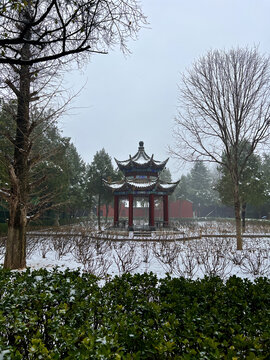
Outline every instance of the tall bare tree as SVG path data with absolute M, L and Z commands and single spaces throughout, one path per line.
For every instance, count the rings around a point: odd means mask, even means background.
M 127 40 L 131 37 L 135 37 L 141 26 L 145 23 L 145 19 L 136 0 L 23 0 L 2 0 L 0 6 L 0 63 L 3 67 L 1 71 L 1 86 L 4 98 L 8 88 L 13 92 L 13 96 L 16 100 L 16 125 L 15 136 L 6 135 L 14 147 L 13 156 L 9 163 L 10 188 L 0 190 L 0 195 L 10 203 L 7 247 L 4 265 L 7 268 L 23 268 L 26 264 L 25 248 L 29 190 L 30 189 L 29 174 L 37 159 L 31 156 L 33 144 L 31 136 L 37 123 L 30 116 L 30 105 L 40 97 L 40 91 L 36 91 L 32 85 L 38 83 L 34 80 L 40 79 L 46 68 L 50 73 L 54 69 L 58 70 L 76 59 L 80 63 L 86 61 L 92 53 L 106 53 L 110 47 L 119 44 L 123 51 L 127 51 Z M 11 72 L 12 76 L 7 78 L 7 72 Z M 12 81 L 15 76 L 16 81 Z
M 233 186 L 231 190 L 233 195 L 236 225 L 237 249 L 242 250 L 241 218 L 240 209 L 239 182 L 247 164 L 249 158 L 260 145 L 265 144 L 269 137 L 270 123 L 270 66 L 268 57 L 260 55 L 256 48 L 238 48 L 227 51 L 216 50 L 209 52 L 194 63 L 193 67 L 182 76 L 182 82 L 179 88 L 179 111 L 175 121 L 175 127 L 174 131 L 175 145 L 172 150 L 173 155 L 183 160 L 194 161 L 201 159 L 217 163 L 227 168 Z M 245 142 L 249 143 L 249 151 L 244 153 L 243 149 L 246 149 Z

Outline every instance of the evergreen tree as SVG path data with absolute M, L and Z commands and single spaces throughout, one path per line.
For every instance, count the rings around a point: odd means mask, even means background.
M 165 182 L 169 182 L 168 183 L 172 182 L 172 178 L 171 173 L 169 169 L 170 168 L 164 168 L 162 172 L 161 172 L 159 177 L 160 179 L 161 180 Z
M 108 189 L 104 186 L 103 179 L 108 181 L 112 181 L 116 179 L 117 175 L 113 167 L 111 158 L 106 152 L 104 148 L 96 153 L 92 162 L 88 169 L 87 180 L 87 189 L 90 194 L 96 197 L 97 201 L 98 226 L 99 230 L 101 229 L 100 218 L 100 209 L 102 204 L 105 204 L 108 211 L 108 206 L 112 199 L 112 194 L 110 189 Z M 106 211 L 106 217 L 108 212 Z
M 247 204 L 252 205 L 259 205 L 266 201 L 266 184 L 265 177 L 262 170 L 262 165 L 260 157 L 254 153 L 249 156 L 247 161 L 247 154 L 250 150 L 250 144 L 244 140 L 238 161 L 239 167 L 243 167 L 244 169 L 241 173 L 239 180 L 239 194 L 242 211 L 242 229 L 245 230 L 245 222 L 246 208 Z M 233 183 L 228 168 L 221 166 L 217 168 L 221 176 L 217 182 L 216 187 L 223 204 L 232 206 L 234 202 L 233 191 Z M 242 166 L 244 161 L 246 161 L 246 165 Z
M 68 177 L 69 188 L 68 191 L 68 210 L 71 217 L 73 217 L 85 215 L 86 211 L 90 209 L 91 201 L 88 205 L 88 200 L 85 195 L 86 170 L 86 166 L 84 162 L 81 158 L 73 144 L 69 142 L 66 149 L 65 158 L 65 165 Z
M 58 129 L 50 127 L 44 134 L 43 142 L 43 146 L 48 146 L 50 143 L 50 150 L 51 154 L 49 158 L 41 162 L 34 171 L 46 174 L 46 178 L 39 190 L 39 195 L 41 199 L 45 196 L 45 192 L 50 195 L 50 204 L 49 208 L 53 209 L 46 213 L 49 218 L 55 217 L 55 225 L 58 225 L 59 212 L 63 217 L 74 218 L 78 216 L 82 216 L 89 208 L 85 196 L 85 165 L 78 153 L 74 145 L 70 142 L 70 138 L 62 137 Z
M 209 170 L 202 161 L 196 161 L 194 165 L 188 174 L 181 176 L 180 181 L 176 189 L 174 194 L 175 198 L 179 198 L 188 200 L 193 203 L 193 208 L 197 213 L 199 217 L 201 214 L 201 210 L 211 205 L 216 205 L 217 201 L 217 196 L 213 186 L 214 180 L 213 174 Z
M 45 212 L 50 223 L 54 216 L 57 224 L 58 213 L 60 210 L 66 213 L 74 215 L 81 209 L 85 210 L 88 206 L 84 202 L 84 191 L 85 165 L 78 154 L 76 149 L 70 141 L 70 138 L 63 137 L 61 133 L 51 118 L 52 110 L 40 114 L 37 110 L 31 114 L 33 121 L 39 118 L 39 123 L 33 131 L 33 138 L 38 138 L 39 141 L 34 141 L 32 149 L 32 158 L 37 160 L 36 166 L 32 167 L 29 173 L 29 181 L 30 185 L 27 207 L 29 220 L 36 220 Z M 0 180 L 1 188 L 9 187 L 9 178 L 8 173 L 10 157 L 12 156 L 13 148 L 12 144 L 4 134 L 8 134 L 12 138 L 15 133 L 15 126 L 12 115 L 15 108 L 13 102 L 2 105 L 0 115 Z M 3 202 L 1 204 L 7 207 L 8 205 Z
M 208 168 L 204 165 L 203 161 L 196 161 L 193 167 L 190 172 L 188 187 L 189 194 L 189 198 L 193 203 L 194 208 L 197 212 L 198 216 L 200 216 L 201 208 L 202 207 L 211 205 L 213 201 L 213 194 L 212 179 L 211 174 Z
M 188 175 L 182 175 L 180 179 L 180 181 L 174 193 L 175 198 L 178 199 L 180 198 L 181 199 L 191 200 L 190 195 L 190 174 L 186 174 Z

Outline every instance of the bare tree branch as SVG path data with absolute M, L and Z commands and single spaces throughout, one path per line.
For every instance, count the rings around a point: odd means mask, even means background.
M 239 180 L 247 164 L 249 157 L 263 144 L 269 139 L 270 131 L 270 63 L 268 57 L 259 55 L 257 49 L 239 48 L 227 52 L 217 50 L 209 52 L 198 60 L 188 72 L 182 76 L 182 82 L 179 90 L 179 110 L 175 122 L 174 136 L 175 144 L 171 151 L 172 155 L 184 161 L 195 161 L 200 159 L 216 163 L 226 167 L 231 175 L 234 186 L 232 190 L 234 194 L 236 220 L 239 224 L 240 215 Z M 241 231 L 237 226 L 237 235 L 239 248 L 241 248 Z M 244 152 L 246 142 L 250 144 L 249 151 Z

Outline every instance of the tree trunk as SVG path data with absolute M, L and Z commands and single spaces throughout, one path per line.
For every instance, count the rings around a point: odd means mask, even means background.
M 8 233 L 4 267 L 11 269 L 20 269 L 26 267 L 26 236 L 27 214 L 27 205 L 29 190 L 29 170 L 28 159 L 30 150 L 29 127 L 30 120 L 29 115 L 30 93 L 30 68 L 26 64 L 20 67 L 19 76 L 19 80 L 20 84 L 16 94 L 17 98 L 16 133 L 14 144 L 14 155 L 13 162 L 10 166 L 11 196 L 9 211 Z M 22 58 L 29 59 L 30 55 L 29 45 L 24 45 L 22 49 Z
M 243 234 L 245 231 L 245 227 L 246 223 L 245 219 L 246 221 L 246 204 L 244 201 L 242 204 L 242 230 Z
M 100 216 L 101 198 L 100 194 L 98 194 L 98 230 L 101 230 Z
M 238 184 L 235 184 L 234 189 L 234 209 L 235 213 L 236 229 L 237 251 L 238 250 L 242 250 L 242 243 L 241 224 L 241 210 L 239 194 L 239 188 Z
M 6 252 L 4 264 L 4 268 L 11 269 L 22 269 L 26 267 L 26 219 L 25 210 L 21 208 L 20 203 L 16 208 L 14 212 L 14 216 L 10 216 L 8 227 L 8 234 L 7 239 Z

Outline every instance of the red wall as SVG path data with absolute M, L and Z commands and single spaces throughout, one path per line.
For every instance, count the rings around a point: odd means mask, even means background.
M 172 218 L 191 218 L 193 217 L 193 213 L 192 202 L 191 202 L 187 200 L 176 200 L 178 201 L 171 202 L 169 205 L 169 216 Z
M 193 218 L 193 213 L 192 202 L 185 200 L 176 200 L 178 201 L 169 202 L 169 219 L 186 218 Z M 139 217 L 148 217 L 149 208 L 134 208 L 133 213 L 134 218 Z M 128 218 L 128 207 L 124 207 L 124 203 L 120 203 L 119 216 L 121 218 Z M 155 209 L 155 218 L 163 218 L 163 211 L 162 207 Z M 113 206 L 109 205 L 108 217 L 113 219 L 114 213 Z M 105 205 L 100 208 L 104 217 L 106 214 L 106 207 Z

